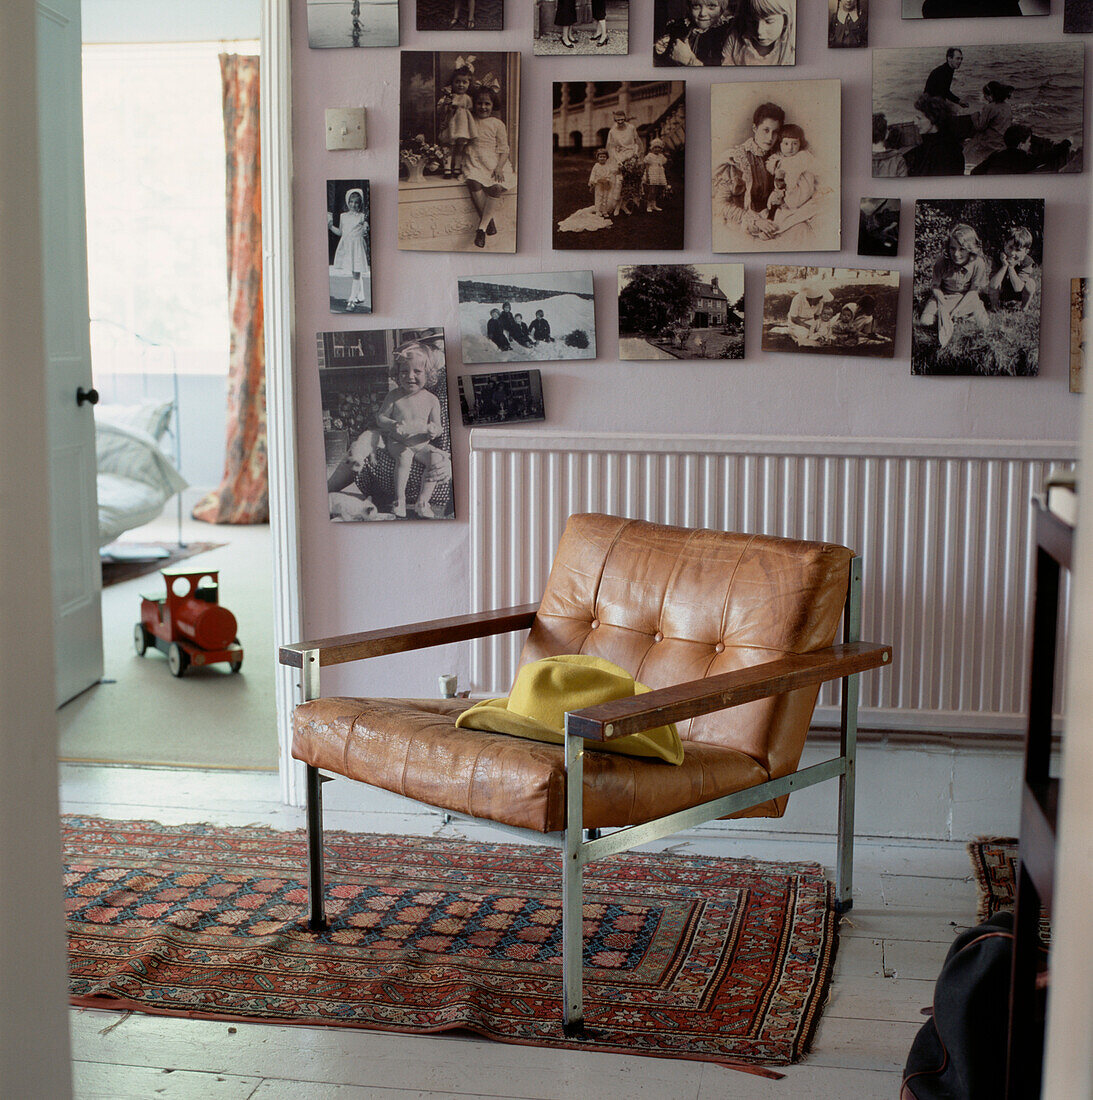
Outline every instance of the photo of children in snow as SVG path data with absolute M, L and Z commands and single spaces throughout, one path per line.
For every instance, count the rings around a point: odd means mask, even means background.
M 361 521 L 454 518 L 452 471 L 443 329 L 441 328 L 318 333 L 319 371 L 328 477 L 327 488 L 332 521 Z
M 841 97 L 839 80 L 722 83 L 711 85 L 713 252 L 765 252 L 836 250 L 840 248 L 840 108 Z
M 1084 119 L 1084 57 L 1082 44 L 1024 43 L 1017 45 L 963 45 L 957 41 L 947 46 L 873 50 L 873 177 L 974 175 L 1076 172 L 1082 171 Z
M 457 280 L 463 363 L 484 363 L 596 358 L 596 343 L 593 274 L 586 271 L 481 276 Z
M 554 83 L 553 144 L 554 249 L 682 249 L 684 232 L 685 84 L 681 81 L 588 82 Z
M 912 374 L 925 375 L 1029 376 L 1038 374 L 1044 210 L 1043 199 L 981 199 L 973 200 L 918 200 L 915 205 L 914 288 L 914 320 L 912 332 Z
M 463 424 L 467 426 L 541 420 L 545 418 L 540 370 L 493 372 L 474 376 L 462 375 L 458 378 L 459 394 Z
M 329 180 L 327 184 L 327 211 L 326 218 L 328 242 L 329 286 L 330 311 L 334 313 L 372 313 L 369 180 Z
M 479 249 L 511 253 L 516 251 L 519 88 L 520 54 L 493 52 L 466 54 L 447 52 L 402 51 L 401 62 L 398 240 L 400 249 L 473 252 Z
M 899 279 L 898 272 L 878 270 L 829 268 L 806 266 L 768 265 L 766 272 L 762 348 L 767 351 L 806 351 L 847 356 L 892 357 L 894 353 Z
M 744 354 L 744 266 L 738 263 L 679 265 L 625 265 L 618 268 L 619 306 L 619 358 L 624 360 L 717 359 L 741 359 Z

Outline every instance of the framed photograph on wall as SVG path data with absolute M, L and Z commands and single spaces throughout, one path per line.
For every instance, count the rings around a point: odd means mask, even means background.
M 415 0 L 416 12 L 416 30 L 421 31 L 498 31 L 504 29 L 503 14 L 503 0 Z
M 1089 354 L 1085 330 L 1085 317 L 1087 310 L 1089 280 L 1085 278 L 1072 278 L 1071 283 L 1070 310 L 1070 336 L 1069 387 L 1071 393 L 1084 393 L 1084 377 Z
M 619 311 L 619 358 L 626 360 L 719 359 L 742 359 L 744 354 L 744 267 L 739 263 L 679 264 L 623 265 L 618 268 Z
M 459 376 L 458 382 L 462 419 L 464 426 L 475 426 L 541 420 L 545 419 L 541 374 L 538 369 Z
M 367 180 L 328 180 L 327 185 L 327 221 L 330 310 L 334 313 L 372 313 L 372 298 L 370 218 L 370 186 Z
M 580 81 L 553 84 L 553 248 L 558 249 L 681 249 L 684 244 L 684 176 L 686 133 L 685 83 L 681 81 L 631 81 L 602 84 Z
M 596 358 L 595 312 L 592 270 L 480 276 L 457 280 L 462 342 L 462 359 L 467 364 Z
M 868 46 L 868 22 L 869 0 L 828 0 L 829 15 L 828 22 L 828 48 L 862 48 Z
M 308 43 L 311 48 L 351 48 L 390 47 L 399 45 L 399 0 L 307 0 L 306 10 L 308 35 Z
M 510 253 L 516 252 L 520 53 L 513 52 L 481 52 L 473 55 L 454 52 L 402 51 L 401 74 L 398 215 L 398 241 L 399 249 L 470 252 L 484 251 Z
M 688 4 L 680 0 L 654 0 L 654 26 L 653 61 L 656 66 L 790 66 L 795 64 L 797 0 L 694 0 Z
M 983 18 L 1001 18 L 1043 15 L 1050 14 L 1051 0 L 902 0 L 902 19 Z
M 1063 0 L 1063 33 L 1093 33 L 1093 0 Z
M 767 351 L 809 352 L 847 356 L 894 357 L 899 281 L 898 271 L 847 269 L 786 265 L 767 265 L 765 282 L 762 348 Z
M 917 200 L 914 218 L 914 320 L 912 332 L 912 373 L 917 375 L 1032 376 L 1038 373 L 1044 216 L 1044 199 L 968 199 L 964 200 Z
M 321 332 L 317 336 L 320 390 L 327 465 L 327 490 L 331 520 L 339 522 L 451 518 L 455 517 L 443 328 Z
M 959 45 L 873 50 L 873 176 L 928 176 L 1081 172 L 1084 125 L 1084 47 L 1079 43 L 1023 43 L 1019 45 Z M 880 150 L 876 136 L 883 129 L 886 133 Z
M 891 257 L 897 254 L 898 249 L 901 203 L 899 198 L 862 198 L 860 204 L 858 240 L 857 250 L 859 255 L 870 256 Z
M 771 252 L 839 250 L 840 245 L 841 165 L 841 92 L 839 80 L 796 80 L 792 81 L 715 83 L 711 87 L 711 119 L 713 227 L 713 252 Z
M 537 0 L 534 6 L 533 53 L 537 56 L 617 55 L 629 53 L 628 29 L 629 15 L 629 0 Z

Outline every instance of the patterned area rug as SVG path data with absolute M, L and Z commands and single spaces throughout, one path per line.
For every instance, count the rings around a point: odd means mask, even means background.
M 741 1066 L 786 1065 L 803 1057 L 827 994 L 836 944 L 832 891 L 819 865 L 629 853 L 593 864 L 585 873 L 585 1040 L 567 1040 L 560 1029 L 560 855 L 551 848 L 328 832 L 326 849 L 330 930 L 320 934 L 306 929 L 305 836 L 298 832 L 69 817 L 63 819 L 72 1003 L 175 1015 L 345 1026 L 416 1033 L 462 1028 L 511 1043 L 703 1060 Z
M 971 859 L 977 887 L 977 923 L 982 923 L 1000 910 L 1013 910 L 1015 906 L 1018 846 L 1018 839 L 1010 837 L 981 837 L 968 843 L 967 848 Z M 1039 935 L 1044 946 L 1049 947 L 1051 939 L 1050 918 L 1045 914 L 1041 914 L 1039 925 Z

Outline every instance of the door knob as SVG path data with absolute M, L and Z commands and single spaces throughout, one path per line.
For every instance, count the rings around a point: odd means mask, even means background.
M 98 403 L 100 394 L 93 388 L 85 390 L 83 387 L 78 387 L 76 394 L 77 405 L 81 407 L 84 403 L 88 403 L 94 406 Z

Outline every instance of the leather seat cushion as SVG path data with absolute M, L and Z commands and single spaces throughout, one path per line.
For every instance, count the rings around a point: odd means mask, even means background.
M 292 755 L 308 764 L 442 809 L 543 832 L 561 831 L 565 820 L 565 775 L 563 747 L 490 732 L 455 728 L 455 718 L 471 704 L 465 700 L 325 697 L 296 707 Z M 755 759 L 737 750 L 709 743 L 685 742 L 685 761 L 680 765 L 592 750 L 584 754 L 585 783 L 584 826 L 588 828 L 634 825 L 764 782 L 770 775 Z M 782 806 L 768 800 L 738 816 L 780 816 Z

